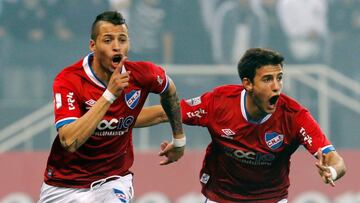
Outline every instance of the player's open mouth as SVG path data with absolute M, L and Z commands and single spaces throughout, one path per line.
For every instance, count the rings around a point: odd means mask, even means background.
M 120 63 L 122 57 L 120 56 L 122 55 L 115 55 L 112 57 L 112 61 L 114 65 L 116 65 Z
M 269 103 L 271 106 L 276 104 L 277 101 L 279 97 L 279 95 L 274 95 L 276 96 L 272 96 L 269 100 Z

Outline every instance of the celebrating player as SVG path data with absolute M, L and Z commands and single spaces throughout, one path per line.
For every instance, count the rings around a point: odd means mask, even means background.
M 202 185 L 202 192 L 207 198 L 206 202 L 218 202 L 287 203 L 289 180 L 290 158 L 300 145 L 304 146 L 308 151 L 318 159 L 316 166 L 321 177 L 325 183 L 335 186 L 334 182 L 345 174 L 345 165 L 343 159 L 335 150 L 307 109 L 303 107 L 293 99 L 281 93 L 283 86 L 283 56 L 274 51 L 260 48 L 248 49 L 238 64 L 238 71 L 243 85 L 228 85 L 217 87 L 212 92 L 207 92 L 198 97 L 181 101 L 182 119 L 185 124 L 207 127 L 212 140 L 207 149 L 200 175 L 200 181 Z M 167 120 L 161 106 L 153 106 L 142 109 L 135 126 L 148 126 Z M 169 143 L 165 142 L 160 146 L 164 149 Z
M 129 169 L 133 165 L 134 157 L 132 139 L 132 129 L 149 93 L 160 94 L 161 103 L 169 119 L 173 133 L 173 141 L 166 149 L 162 149 L 161 154 L 166 157 L 160 164 L 165 165 L 178 160 L 184 154 L 185 138 L 182 127 L 180 107 L 174 84 L 161 67 L 149 62 L 132 62 L 126 60 L 129 47 L 128 29 L 124 19 L 119 12 L 106 11 L 98 15 L 92 25 L 90 44 L 91 53 L 76 63 L 62 70 L 56 77 L 53 85 L 55 120 L 58 134 L 53 144 L 48 160 L 45 173 L 45 179 L 41 189 L 39 203 L 56 202 L 108 202 L 128 202 L 133 198 L 132 173 Z

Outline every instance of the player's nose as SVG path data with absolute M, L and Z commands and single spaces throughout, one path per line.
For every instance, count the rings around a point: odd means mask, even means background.
M 278 92 L 281 90 L 282 86 L 282 85 L 281 81 L 276 81 L 276 79 L 273 83 L 272 87 L 272 91 L 277 93 Z
M 113 51 L 119 53 L 121 49 L 120 43 L 118 41 L 114 40 L 112 47 Z

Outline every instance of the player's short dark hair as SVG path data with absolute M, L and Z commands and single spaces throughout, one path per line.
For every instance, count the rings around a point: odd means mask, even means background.
M 276 65 L 280 64 L 282 68 L 283 66 L 284 57 L 279 53 L 275 51 L 269 49 L 261 48 L 252 48 L 247 50 L 240 60 L 238 64 L 238 74 L 242 81 L 244 78 L 248 78 L 252 83 L 256 73 L 256 69 L 258 69 L 264 66 L 269 65 Z
M 115 25 L 120 25 L 124 24 L 126 25 L 125 19 L 122 15 L 122 14 L 116 11 L 106 11 L 104 12 L 99 14 L 96 18 L 92 24 L 91 31 L 91 39 L 95 40 L 98 34 L 97 24 L 99 21 L 103 21 L 111 23 Z

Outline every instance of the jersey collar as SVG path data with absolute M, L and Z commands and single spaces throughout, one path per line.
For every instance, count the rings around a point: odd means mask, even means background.
M 240 100 L 241 112 L 245 120 L 251 123 L 256 124 L 261 124 L 265 122 L 270 118 L 272 114 L 268 114 L 261 119 L 257 121 L 251 120 L 251 119 L 246 109 L 246 91 L 244 88 L 241 93 Z
M 92 81 L 97 85 L 103 88 L 106 88 L 106 84 L 97 77 L 94 72 L 90 64 L 90 62 L 93 57 L 93 53 L 89 53 L 88 55 L 84 57 L 82 65 L 84 70 L 86 74 L 91 80 Z M 121 73 L 125 73 L 126 71 L 125 67 L 123 64 L 121 71 Z

